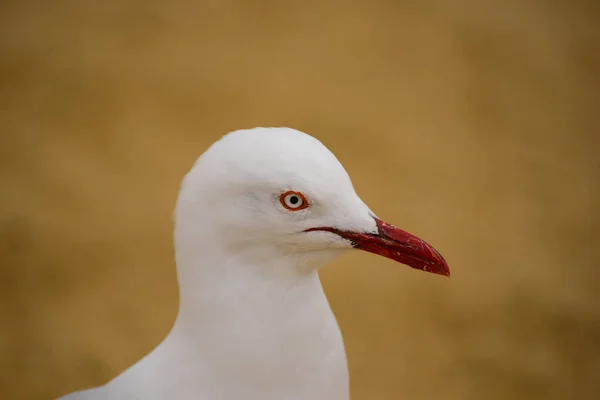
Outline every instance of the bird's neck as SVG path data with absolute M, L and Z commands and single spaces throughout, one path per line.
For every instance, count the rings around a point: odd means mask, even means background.
M 259 340 L 268 336 L 286 338 L 287 330 L 295 331 L 307 329 L 325 319 L 333 318 L 316 269 L 302 263 L 295 257 L 283 255 L 267 249 L 246 249 L 237 252 L 223 251 L 213 248 L 177 254 L 178 274 L 180 293 L 180 306 L 175 328 L 196 338 L 217 335 L 221 338 L 227 336 L 233 340 Z
M 295 261 L 288 257 L 274 257 L 269 264 L 248 262 L 241 264 L 239 254 L 226 255 L 213 251 L 204 253 L 202 257 L 177 257 L 180 288 L 180 310 L 174 328 L 165 342 L 174 345 L 176 353 L 195 354 L 182 357 L 189 360 L 185 368 L 197 375 L 192 379 L 202 379 L 217 374 L 239 380 L 248 379 L 248 388 L 259 384 L 270 385 L 278 381 L 282 386 L 302 384 L 305 379 L 319 379 L 323 376 L 336 375 L 332 382 L 322 382 L 323 387 L 346 391 L 347 369 L 343 342 L 339 328 L 325 296 L 316 269 L 296 268 Z

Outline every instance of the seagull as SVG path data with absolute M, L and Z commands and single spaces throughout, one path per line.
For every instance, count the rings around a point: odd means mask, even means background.
M 170 333 L 154 350 L 105 385 L 60 397 L 64 400 L 347 400 L 350 396 L 347 360 L 341 331 L 323 290 L 318 273 L 320 267 L 350 249 L 357 249 L 380 255 L 413 268 L 445 276 L 450 276 L 448 265 L 438 251 L 421 239 L 379 219 L 358 196 L 345 169 L 331 151 L 315 138 L 298 130 L 283 127 L 234 130 L 211 145 L 198 159 L 182 181 L 174 213 L 174 243 L 180 298 L 178 315 Z

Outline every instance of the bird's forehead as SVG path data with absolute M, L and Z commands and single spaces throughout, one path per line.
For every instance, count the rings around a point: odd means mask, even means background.
M 234 132 L 227 135 L 213 146 L 206 154 L 207 162 L 204 168 L 219 174 L 232 181 L 240 181 L 248 183 L 269 185 L 278 184 L 299 184 L 315 186 L 324 185 L 343 185 L 348 183 L 349 179 L 345 170 L 337 159 L 321 142 L 310 136 L 298 131 L 282 128 L 259 128 L 251 130 Z
M 286 166 L 298 168 L 311 168 L 327 166 L 332 166 L 337 163 L 336 157 L 318 140 L 306 134 L 292 130 L 270 129 L 266 130 L 252 130 L 233 133 L 223 138 L 221 150 L 226 158 L 229 153 L 231 158 L 237 162 L 245 162 L 249 166 L 253 165 Z

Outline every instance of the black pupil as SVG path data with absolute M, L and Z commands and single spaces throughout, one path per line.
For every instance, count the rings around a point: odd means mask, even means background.
M 296 196 L 291 196 L 289 200 L 291 204 L 295 205 L 296 204 L 299 202 L 299 198 Z

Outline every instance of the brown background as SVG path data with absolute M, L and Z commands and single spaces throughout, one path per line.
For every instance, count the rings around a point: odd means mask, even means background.
M 323 282 L 346 338 L 354 399 L 600 399 L 600 278 L 599 274 L 600 136 L 600 13 L 597 2 L 472 0 L 370 1 L 93 1 L 1 1 L 0 9 L 0 399 L 46 399 L 109 380 L 158 344 L 170 329 L 177 307 L 171 214 L 180 180 L 199 153 L 223 134 L 236 128 L 287 125 L 309 132 L 327 144 L 346 166 L 361 197 L 382 217 L 434 244 L 450 262 L 452 279 L 420 273 L 368 254 L 350 253 L 323 271 Z

